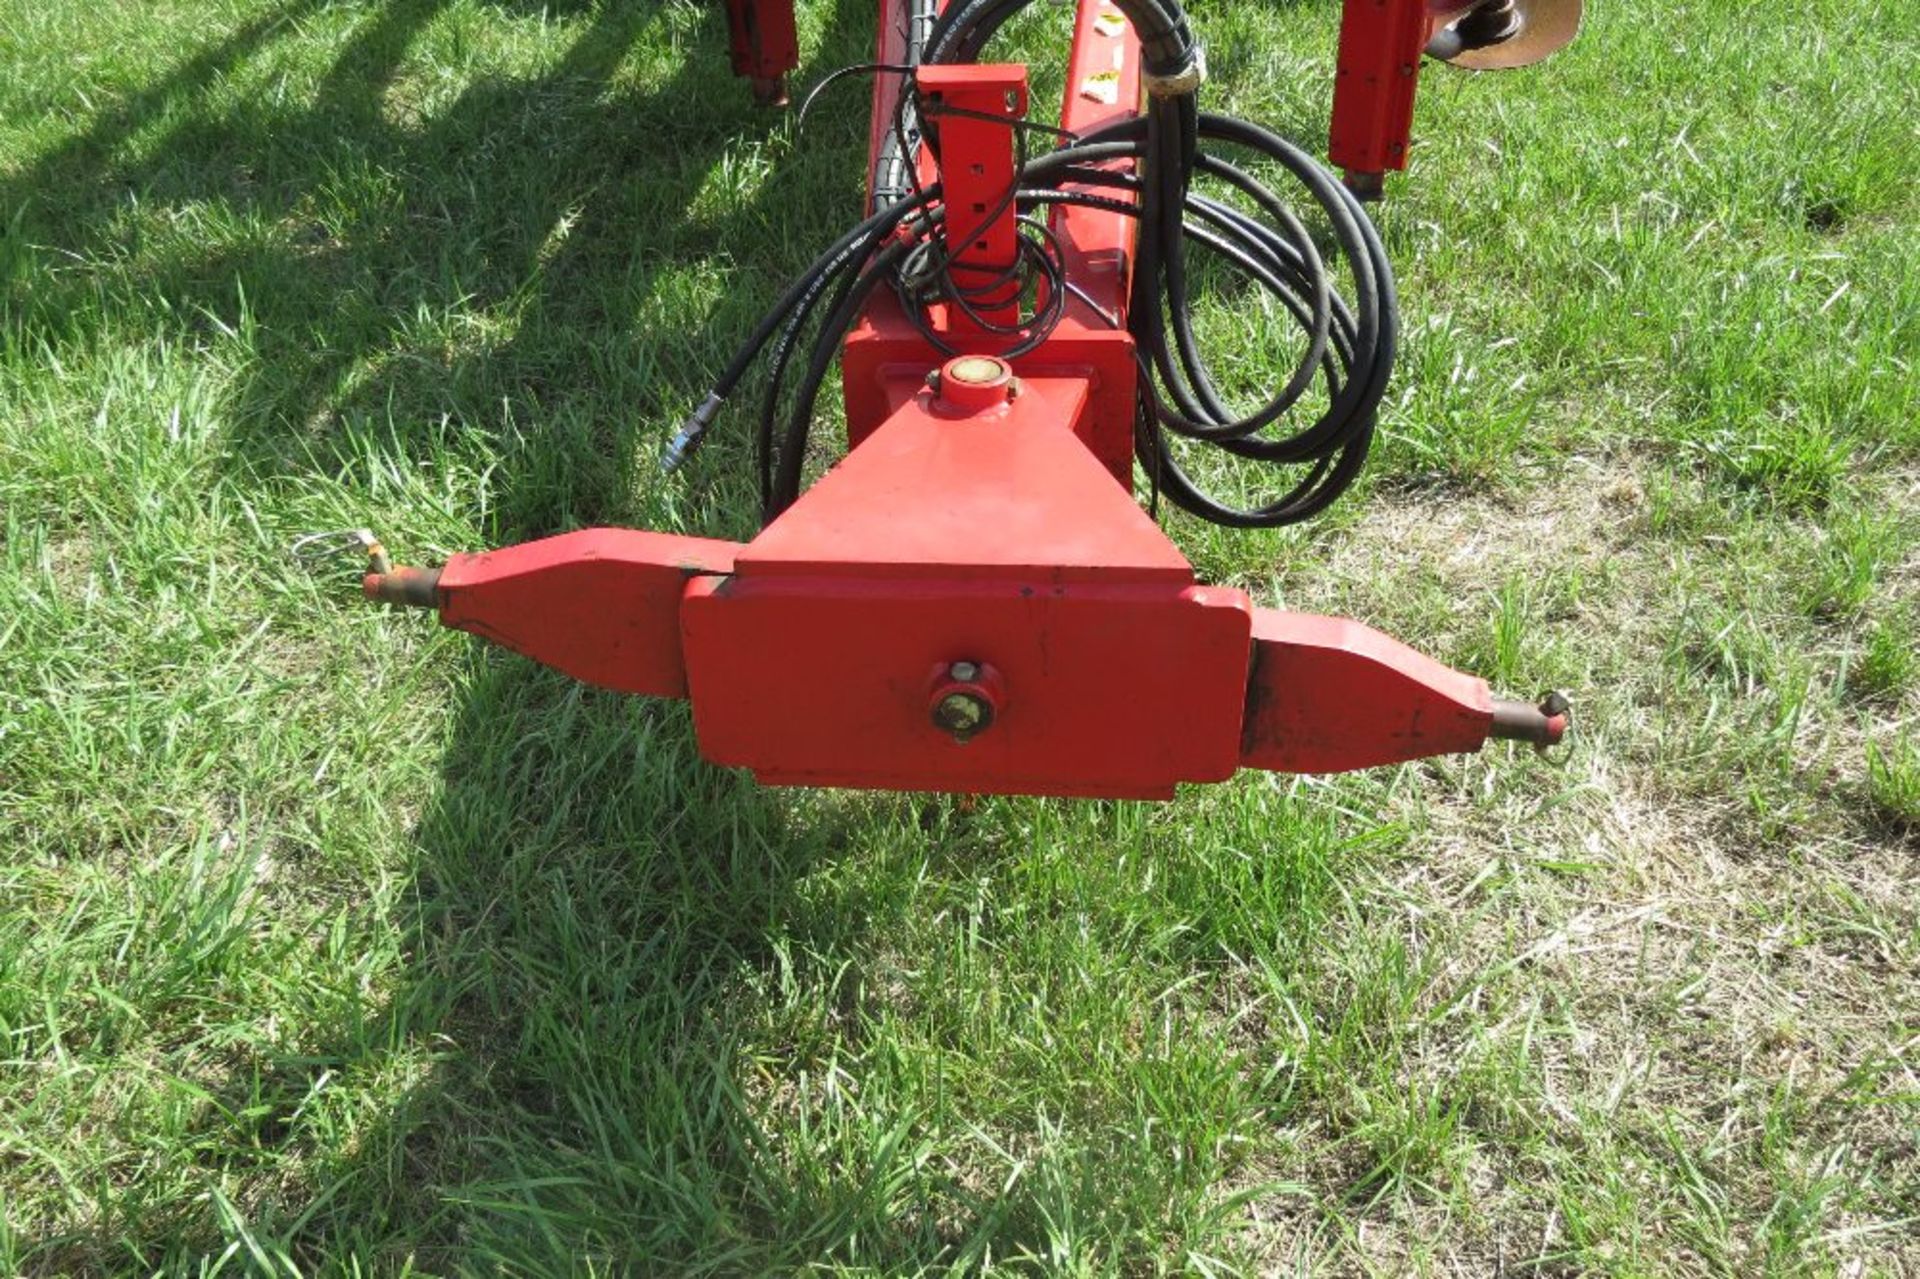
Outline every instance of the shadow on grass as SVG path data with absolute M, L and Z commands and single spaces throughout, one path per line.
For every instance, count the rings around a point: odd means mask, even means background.
M 804 188 L 737 180 L 730 147 L 778 127 L 727 73 L 718 6 L 664 77 L 635 90 L 619 72 L 671 8 L 631 2 L 582 7 L 582 30 L 555 62 L 530 76 L 481 76 L 419 123 L 397 122 L 389 99 L 448 0 L 393 0 L 358 21 L 310 98 L 291 106 L 259 93 L 219 102 L 251 60 L 274 53 L 327 5 L 294 0 L 213 43 L 0 186 L 0 208 L 20 213 L 19 239 L 109 267 L 0 279 L 22 327 L 59 341 L 243 332 L 251 356 L 225 400 L 227 469 L 242 487 L 327 468 L 353 427 L 375 422 L 402 462 L 432 462 L 445 418 L 483 424 L 474 467 L 491 470 L 499 540 L 633 518 L 638 472 L 656 457 L 659 407 L 695 402 L 711 366 L 713 338 L 644 324 L 704 310 L 722 335 L 750 324 L 812 236 L 781 229 L 818 196 L 826 217 L 844 202 L 847 174 Z M 734 1018 L 774 967 L 775 934 L 858 927 L 829 902 L 816 913 L 795 885 L 846 833 L 830 805 L 797 819 L 794 802 L 698 762 L 685 710 L 585 690 L 516 659 L 476 654 L 439 783 L 417 822 L 407 977 L 393 997 L 288 1035 L 294 1052 L 256 1056 L 197 1101 L 209 1197 L 198 1204 L 147 1203 L 129 1186 L 118 1218 L 18 1248 L 31 1272 L 177 1269 L 238 1245 L 235 1264 L 328 1269 L 347 1250 L 398 1263 L 508 1265 L 515 1252 L 714 1271 L 805 1246 L 859 1216 L 857 1179 L 839 1204 L 783 1182 L 743 1085 Z M 392 1114 L 355 1127 L 350 1148 L 315 1139 L 311 1111 L 332 1080 L 376 1080 L 424 1045 L 427 1069 L 395 1083 Z M 823 57 L 853 62 L 870 41 L 868 4 L 846 0 L 831 13 Z M 140 205 L 217 221 L 211 233 L 141 243 Z M 770 268 L 744 292 L 725 288 L 721 252 Z M 553 6 L 508 3 L 504 15 L 544 23 Z
M 246 68 L 295 38 L 324 4 L 298 0 L 241 26 L 0 186 L 0 210 L 19 219 L 14 242 L 54 247 L 50 259 L 4 276 L 8 308 L 29 329 L 68 341 L 153 329 L 192 341 L 241 334 L 248 362 L 226 399 L 228 466 L 248 482 L 330 467 L 368 428 L 405 463 L 436 463 L 448 420 L 479 428 L 478 466 L 496 476 L 493 539 L 519 538 L 586 523 L 627 519 L 667 433 L 664 417 L 698 401 L 730 338 L 744 334 L 781 283 L 819 248 L 807 217 L 832 225 L 857 195 L 858 162 L 762 184 L 739 146 L 784 127 L 782 118 L 755 108 L 725 67 L 724 24 L 716 10 L 697 25 L 698 46 L 680 49 L 686 11 L 662 2 L 591 6 L 561 57 L 531 75 L 481 73 L 444 103 L 410 56 L 443 18 L 458 27 L 453 0 L 393 0 L 355 26 L 311 94 L 294 103 L 253 90 Z M 829 63 L 865 56 L 867 7 L 844 0 L 830 14 L 821 57 Z M 140 225 L 146 208 L 169 209 L 174 228 Z M 707 517 L 735 527 L 751 513 L 722 508 Z M 547 17 L 507 4 L 510 19 L 545 24 Z M 848 93 L 834 105 L 854 115 L 863 95 Z
M 855 965 L 882 906 L 856 878 L 812 875 L 853 839 L 916 838 L 915 801 L 769 793 L 698 761 L 685 709 L 590 691 L 512 657 L 474 651 L 439 774 L 412 826 L 402 977 L 318 1001 L 334 1011 L 246 1053 L 190 1100 L 201 1199 L 145 1197 L 139 1178 L 103 1197 L 119 1214 L 63 1236 L 12 1242 L 30 1272 L 181 1271 L 230 1251 L 235 1267 L 331 1270 L 349 1253 L 395 1270 L 405 1264 L 548 1273 L 587 1258 L 624 1270 L 740 1272 L 841 1260 L 906 1270 L 947 1259 L 967 1230 L 1002 1254 L 1044 1250 L 1052 1224 L 1030 1201 L 1004 1207 L 928 1163 L 914 1109 L 880 1100 L 832 1122 L 878 1125 L 821 1138 L 818 1101 L 791 1090 L 833 1083 L 834 1058 L 864 1035 L 856 973 L 812 1002 L 779 998 L 796 965 Z M 738 144 L 779 128 L 727 73 L 719 13 L 705 14 L 681 49 L 685 9 L 629 2 L 578 8 L 580 33 L 532 73 L 484 75 L 438 101 L 412 54 L 463 7 L 454 0 L 398 0 L 368 9 L 297 104 L 235 87 L 255 59 L 280 55 L 331 6 L 295 0 L 213 44 L 0 187 L 1 209 L 23 210 L 23 239 L 79 257 L 87 269 L 1 280 L 14 322 L 55 342 L 242 338 L 246 357 L 226 390 L 223 468 L 239 490 L 335 477 L 359 438 L 378 437 L 385 465 L 437 466 L 454 420 L 465 470 L 490 475 L 489 543 L 594 523 L 659 523 L 644 485 L 669 413 L 696 402 L 722 353 L 858 200 L 864 92 L 829 98 L 804 152 L 769 182 Z M 821 66 L 868 57 L 870 0 L 838 0 L 819 39 Z M 753 517 L 743 500 L 709 500 L 679 522 L 740 533 Z M 1100 1181 L 1063 1185 L 1089 1221 L 1102 1211 Z M 350 972 L 356 938 L 334 936 L 328 967 Z M 495 5 L 511 21 L 542 21 L 543 6 Z M 166 226 L 129 211 L 167 209 Z M 629 63 L 656 59 L 635 85 Z
M 59 1237 L 8 1241 L 27 1274 L 189 1273 L 226 1254 L 235 1273 L 333 1273 L 351 1256 L 375 1268 L 553 1274 L 586 1262 L 675 1273 L 752 1270 L 802 1262 L 847 1230 L 885 1225 L 859 1168 L 790 1178 L 781 1135 L 760 1125 L 770 1101 L 741 1045 L 747 1028 L 763 1031 L 779 973 L 794 954 L 843 949 L 867 924 L 845 892 L 806 892 L 805 875 L 845 844 L 849 816 L 831 806 L 798 814 L 788 798 L 697 759 L 683 708 L 594 692 L 520 662 L 477 654 L 440 780 L 415 824 L 403 918 L 405 936 L 400 983 L 377 1000 L 369 989 L 332 992 L 335 1015 L 275 1035 L 284 1048 L 234 1052 L 224 1073 L 195 1081 L 189 1130 L 166 1145 L 199 1161 L 203 1195 L 147 1202 L 137 1177 L 112 1198 L 115 1215 Z M 377 939 L 338 936 L 314 942 L 348 956 Z M 797 1040 L 793 1060 L 810 1061 L 822 1045 Z M 357 1117 L 327 1114 L 342 1096 Z
M 442 784 L 418 826 L 418 931 L 409 983 L 386 1012 L 389 1042 L 439 1043 L 431 1076 L 407 1092 L 402 1113 L 313 1188 L 353 1181 L 348 1202 L 385 1205 L 393 1217 L 376 1229 L 336 1219 L 304 1242 L 314 1263 L 344 1240 L 438 1265 L 551 1269 L 586 1259 L 677 1273 L 762 1268 L 829 1223 L 860 1213 L 858 1177 L 840 1188 L 850 1202 L 821 1202 L 784 1177 L 778 1135 L 759 1124 L 768 1097 L 747 1095 L 761 1075 L 742 1049 L 748 1028 L 763 1027 L 783 955 L 835 945 L 862 926 L 832 894 L 821 900 L 804 890 L 806 872 L 833 856 L 849 835 L 843 813 L 796 813 L 785 797 L 704 765 L 693 752 L 684 709 L 588 691 L 520 663 L 479 659 Z M 814 1046 L 794 1043 L 794 1057 L 805 1060 Z

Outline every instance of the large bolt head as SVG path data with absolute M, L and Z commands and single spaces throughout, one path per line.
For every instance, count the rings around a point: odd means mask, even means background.
M 1010 369 L 1002 360 L 992 356 L 963 356 L 953 360 L 944 368 L 945 376 L 963 384 L 981 386 L 1003 384 L 1010 375 Z
M 1006 405 L 1012 394 L 1014 380 L 1011 368 L 1005 361 L 993 356 L 962 356 L 951 360 L 941 369 L 936 393 L 938 402 L 949 409 L 975 414 Z
M 993 705 L 981 694 L 971 690 L 957 690 L 945 694 L 934 706 L 932 716 L 935 725 L 963 743 L 990 726 L 993 718 Z
M 930 719 L 934 727 L 962 744 L 992 726 L 996 719 L 1004 693 L 1004 685 L 1000 674 L 985 662 L 970 658 L 942 662 L 932 669 L 928 703 Z

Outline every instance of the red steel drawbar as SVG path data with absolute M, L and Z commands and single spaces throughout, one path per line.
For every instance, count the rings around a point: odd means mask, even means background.
M 1168 799 L 1179 783 L 1224 781 L 1240 768 L 1329 773 L 1477 749 L 1492 735 L 1552 744 L 1565 728 L 1565 704 L 1495 701 L 1484 681 L 1452 670 L 1357 622 L 1257 608 L 1241 590 L 1207 585 L 1131 494 L 1136 363 L 1125 321 L 1133 220 L 1110 210 L 1062 206 L 1050 214 L 1073 289 L 1061 323 L 1039 348 L 1009 364 L 991 353 L 1001 340 L 954 315 L 933 318 L 951 353 L 935 349 L 888 295 L 878 293 L 842 352 L 849 454 L 748 543 L 594 528 L 451 560 L 441 571 L 401 569 L 366 576 L 369 597 L 438 608 L 443 624 L 474 633 L 589 683 L 655 697 L 688 697 L 702 755 L 780 785 Z M 990 273 L 1012 250 L 1013 130 L 991 118 L 1025 111 L 1025 69 L 987 63 L 919 68 L 921 98 L 964 109 L 941 124 L 947 215 L 965 234 L 957 265 Z M 1133 113 L 1140 96 L 1140 47 L 1105 0 L 1080 0 L 1062 120 L 1076 134 Z M 880 59 L 897 58 L 907 0 L 882 0 Z M 1368 137 L 1390 134 L 1403 115 L 1397 97 L 1369 114 Z M 876 85 L 874 159 L 899 89 Z

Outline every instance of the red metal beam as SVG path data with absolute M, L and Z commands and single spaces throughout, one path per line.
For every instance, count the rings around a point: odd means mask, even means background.
M 945 237 L 954 257 L 953 279 L 971 307 L 988 323 L 1006 328 L 1018 323 L 1019 284 L 1011 277 L 1017 268 L 1018 236 L 1011 194 L 1015 179 L 1015 126 L 1026 114 L 1028 98 L 1025 66 L 1007 64 L 923 65 L 915 75 L 923 112 L 938 123 L 940 141 L 949 158 L 940 172 L 946 215 Z M 989 332 L 970 318 L 963 307 L 949 308 L 942 327 L 960 332 Z
M 1339 772 L 1407 761 L 1434 755 L 1478 750 L 1492 730 L 1494 703 L 1485 681 L 1453 670 L 1354 620 L 1256 609 L 1253 624 L 1253 656 L 1241 759 L 1248 766 L 1279 772 Z
M 370 596 L 439 607 L 443 620 L 596 685 L 655 696 L 690 696 L 702 754 L 776 784 L 1146 798 L 1169 798 L 1179 783 L 1224 780 L 1240 766 L 1329 773 L 1478 748 L 1490 735 L 1557 741 L 1565 716 L 1490 698 L 1487 687 L 1355 622 L 1254 609 L 1243 591 L 1197 584 L 1186 560 L 1086 447 L 1075 425 L 1093 405 L 1086 378 L 1013 379 L 997 360 L 950 361 L 936 390 L 924 388 L 750 544 L 599 528 L 452 560 L 437 577 L 409 569 L 368 577 Z
M 896 110 L 908 82 L 904 75 L 884 71 L 873 76 L 867 171 L 866 210 L 873 212 L 874 181 L 884 139 L 892 128 Z M 908 64 L 911 46 L 911 8 L 909 0 L 880 0 L 874 62 L 882 66 L 895 67 Z
M 731 573 L 740 543 L 633 530 L 598 527 L 480 553 L 455 555 L 439 573 L 433 597 L 443 625 L 473 633 L 586 682 L 623 692 L 665 697 L 688 695 L 679 624 L 680 599 L 690 580 Z M 378 575 L 369 575 L 367 594 L 384 598 Z
M 1138 114 L 1141 99 L 1139 45 L 1130 25 L 1109 0 L 1093 0 L 1079 4 L 1059 124 L 1070 134 L 1081 136 Z M 1137 225 L 1133 218 L 1114 212 L 1071 206 L 1055 209 L 1050 224 L 1065 249 L 1068 276 L 1080 292 L 1069 304 L 1067 317 L 1091 333 L 1125 327 L 1131 263 Z M 1102 194 L 1131 201 L 1132 196 L 1109 189 Z M 1129 168 L 1130 162 L 1118 162 L 1108 167 Z

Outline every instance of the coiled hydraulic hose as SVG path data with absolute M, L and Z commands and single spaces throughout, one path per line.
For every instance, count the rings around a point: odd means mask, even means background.
M 1268 527 L 1301 521 L 1323 510 L 1352 484 L 1368 451 L 1395 354 L 1398 314 L 1390 268 L 1377 232 L 1357 199 L 1307 153 L 1261 126 L 1197 110 L 1200 53 L 1184 14 L 1172 0 L 1116 0 L 1141 41 L 1148 102 L 1145 113 L 1025 159 L 1025 122 L 1016 123 L 1022 160 L 1013 199 L 1045 296 L 1058 299 L 1063 283 L 1050 272 L 1044 225 L 1025 216 L 1054 205 L 1082 205 L 1123 213 L 1139 220 L 1128 321 L 1142 369 L 1136 452 L 1159 492 L 1190 513 L 1232 527 Z M 774 353 L 756 440 L 764 518 L 770 520 L 797 498 L 814 405 L 841 343 L 876 288 L 894 286 L 909 306 L 931 260 L 945 268 L 940 187 L 883 190 L 876 181 L 876 211 L 826 251 L 781 297 L 668 449 L 670 466 L 690 452 L 769 343 Z M 1235 413 L 1225 401 L 1193 327 L 1189 254 L 1211 253 L 1285 309 L 1306 340 L 1289 377 L 1248 413 Z M 1208 493 L 1181 462 L 1177 438 L 1303 474 L 1272 498 L 1240 507 Z M 933 22 L 913 60 L 937 63 L 976 61 L 996 31 L 1031 0 L 962 0 Z M 1352 291 L 1343 297 L 1314 238 L 1284 200 L 1233 157 L 1243 152 L 1283 170 L 1308 192 L 1346 265 Z M 920 136 L 938 153 L 938 120 L 907 92 L 892 133 L 903 156 Z M 1007 339 L 1010 354 L 1038 345 L 1059 315 L 1057 306 L 1029 316 Z M 1314 421 L 1288 432 L 1285 421 L 1318 382 L 1326 405 Z M 783 408 L 785 381 L 804 332 L 820 316 L 797 388 Z M 1192 189 L 1197 174 L 1239 197 L 1221 200 Z

